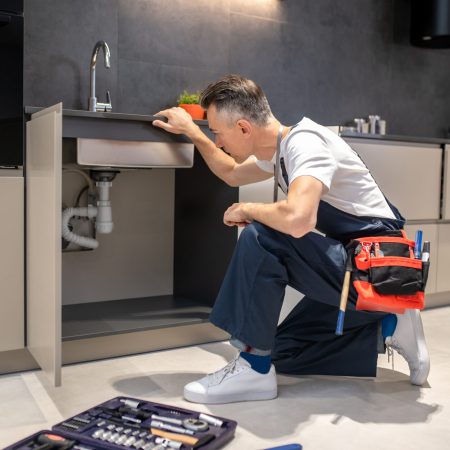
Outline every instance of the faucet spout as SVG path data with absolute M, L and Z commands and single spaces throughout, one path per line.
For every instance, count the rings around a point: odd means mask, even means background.
M 89 107 L 89 111 L 111 111 L 112 109 L 110 98 L 107 101 L 110 103 L 98 103 L 96 96 L 96 69 L 97 57 L 101 48 L 103 50 L 104 58 L 104 64 L 106 68 L 110 68 L 110 51 L 108 46 L 105 41 L 98 41 L 95 45 L 92 53 L 90 67 L 90 88 Z

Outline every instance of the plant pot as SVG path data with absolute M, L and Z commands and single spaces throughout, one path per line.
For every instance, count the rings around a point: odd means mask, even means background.
M 201 104 L 179 104 L 178 106 L 182 108 L 188 112 L 194 120 L 200 120 L 204 119 L 204 115 L 205 111 L 203 109 L 200 105 Z

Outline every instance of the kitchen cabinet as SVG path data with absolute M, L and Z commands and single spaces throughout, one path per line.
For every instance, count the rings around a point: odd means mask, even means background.
M 21 169 L 0 169 L 0 210 L 2 211 L 0 225 L 0 351 L 16 350 L 24 347 L 24 181 Z
M 345 139 L 353 149 L 357 152 L 368 168 L 383 192 L 408 221 L 419 220 L 440 219 L 440 203 L 442 150 L 440 145 L 409 142 L 385 141 L 371 141 L 367 139 L 351 139 Z
M 442 220 L 450 220 L 450 146 L 448 143 L 444 148 L 443 178 L 442 191 Z
M 27 189 L 26 194 L 27 245 L 26 249 L 27 283 L 27 347 L 35 360 L 57 387 L 61 384 L 61 212 L 62 144 L 62 105 L 59 104 L 35 114 L 27 124 L 26 175 Z
M 449 222 L 444 224 L 439 224 L 438 229 L 438 242 L 439 244 L 431 254 L 434 258 L 437 264 L 437 277 L 436 292 L 443 292 L 450 291 L 450 226 Z
M 237 200 L 237 189 L 230 188 L 212 175 L 202 160 L 197 158 L 193 167 L 188 169 L 125 169 L 112 184 L 112 212 L 122 219 L 111 235 L 102 235 L 100 249 L 62 254 L 61 225 L 61 207 L 64 202 L 63 194 L 67 185 L 63 176 L 63 164 L 76 138 L 108 139 L 113 121 L 115 140 L 146 140 L 150 142 L 184 142 L 183 137 L 173 136 L 150 126 L 148 117 L 140 119 L 82 112 L 66 121 L 62 104 L 40 111 L 34 111 L 27 125 L 27 202 L 26 206 L 27 228 L 27 349 L 56 386 L 61 384 L 61 369 L 63 364 L 214 341 L 225 339 L 229 336 L 209 323 L 208 317 L 234 246 L 233 230 L 223 226 L 219 211 Z M 150 178 L 160 180 L 164 184 L 151 186 L 151 191 L 142 189 L 138 182 Z M 133 258 L 120 262 L 121 252 Z M 137 203 L 144 205 L 137 213 L 133 206 Z M 104 266 L 115 267 L 112 273 Z M 113 190 L 122 183 L 122 189 Z

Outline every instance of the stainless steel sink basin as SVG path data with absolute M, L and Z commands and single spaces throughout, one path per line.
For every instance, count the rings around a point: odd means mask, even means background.
M 194 145 L 190 143 L 168 142 L 155 142 L 108 140 L 104 139 L 76 138 L 76 161 L 78 165 L 96 167 L 149 168 L 188 168 L 193 166 L 194 150 Z

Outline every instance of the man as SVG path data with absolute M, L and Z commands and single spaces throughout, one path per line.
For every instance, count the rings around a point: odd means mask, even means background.
M 211 141 L 181 108 L 172 108 L 159 112 L 168 122 L 157 120 L 152 124 L 172 133 L 184 134 L 191 139 L 213 173 L 233 187 L 269 179 L 278 168 L 277 181 L 288 197 L 273 203 L 235 203 L 224 212 L 224 225 L 244 227 L 210 317 L 211 322 L 231 334 L 231 343 L 241 352 L 223 368 L 185 386 L 184 397 L 189 401 L 203 403 L 225 403 L 238 401 L 271 399 L 277 396 L 276 370 L 283 373 L 364 376 L 376 376 L 377 349 L 396 349 L 409 363 L 411 383 L 418 385 L 425 383 L 429 372 L 429 360 L 418 310 L 409 310 L 403 315 L 355 311 L 356 291 L 351 287 L 343 337 L 334 334 L 346 259 L 345 244 L 354 237 L 368 236 L 402 228 L 405 221 L 398 211 L 384 196 L 358 155 L 336 134 L 306 118 L 292 126 L 283 126 L 273 115 L 263 91 L 253 81 L 237 75 L 230 75 L 208 86 L 202 94 L 201 105 L 207 112 L 209 127 L 215 137 L 215 142 Z M 277 327 L 286 284 L 306 295 L 282 323 Z M 313 232 L 315 228 L 325 235 Z

